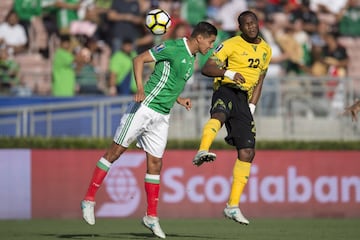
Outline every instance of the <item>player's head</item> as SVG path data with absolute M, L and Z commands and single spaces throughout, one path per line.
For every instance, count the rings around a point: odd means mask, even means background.
M 198 50 L 201 54 L 205 54 L 212 48 L 217 36 L 217 31 L 216 27 L 211 24 L 207 22 L 203 21 L 204 22 L 199 22 L 194 28 L 191 35 L 191 38 L 196 40 L 198 45 Z
M 244 11 L 239 15 L 238 20 L 239 28 L 244 39 L 250 42 L 254 42 L 258 37 L 259 33 L 259 28 L 258 19 L 255 13 L 251 11 Z

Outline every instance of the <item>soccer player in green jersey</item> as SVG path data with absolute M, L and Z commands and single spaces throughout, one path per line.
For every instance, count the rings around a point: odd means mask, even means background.
M 221 127 L 225 124 L 228 135 L 225 139 L 227 143 L 235 147 L 237 151 L 237 157 L 233 171 L 233 177 L 230 195 L 227 205 L 223 212 L 225 216 L 242 224 L 249 224 L 249 222 L 242 214 L 238 206 L 242 192 L 249 178 L 251 165 L 255 154 L 255 124 L 253 118 L 255 107 L 260 97 L 262 86 L 272 54 L 270 46 L 259 36 L 259 25 L 257 17 L 252 11 L 245 11 L 239 15 L 238 20 L 241 35 L 226 40 L 215 49 L 214 56 L 207 61 L 202 70 L 203 74 L 210 77 L 215 77 L 214 82 L 214 91 L 212 99 L 212 106 L 210 111 L 211 117 L 204 127 L 199 149 L 193 160 L 194 165 L 199 166 L 205 162 L 210 162 L 215 160 L 216 154 L 208 151 L 211 145 Z
M 147 162 L 147 170 L 145 176 L 145 189 L 147 196 L 147 211 L 142 220 L 143 224 L 153 232 L 157 237 L 164 238 L 166 237 L 160 226 L 157 211 L 157 207 L 159 199 L 160 179 L 160 175 L 162 164 L 162 157 L 166 146 L 169 123 L 170 111 L 175 102 L 190 110 L 192 106 L 190 99 L 179 97 L 184 88 L 187 81 L 193 73 L 195 57 L 196 53 L 206 54 L 213 46 L 217 33 L 217 29 L 209 23 L 205 22 L 200 22 L 195 26 L 189 39 L 185 38 L 166 41 L 141 54 L 134 58 L 134 73 L 137 86 L 137 91 L 134 97 L 134 103 L 129 108 L 122 118 L 114 136 L 113 141 L 110 147 L 100 159 L 97 163 L 89 187 L 81 204 L 84 220 L 91 225 L 95 224 L 94 208 L 95 204 L 95 196 L 113 162 L 115 162 L 127 149 L 132 142 L 137 138 L 137 146 L 141 147 L 146 152 Z M 143 86 L 143 67 L 145 63 L 156 61 L 154 70 L 147 82 Z

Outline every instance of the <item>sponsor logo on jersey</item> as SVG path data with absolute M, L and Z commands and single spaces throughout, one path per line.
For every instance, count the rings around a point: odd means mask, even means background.
M 263 61 L 265 61 L 267 57 L 267 53 L 263 53 Z
M 163 50 L 164 48 L 165 50 L 165 45 L 166 44 L 162 43 L 158 45 L 153 48 L 156 53 L 157 53 Z

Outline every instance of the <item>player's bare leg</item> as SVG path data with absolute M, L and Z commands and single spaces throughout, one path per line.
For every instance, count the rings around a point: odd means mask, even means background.
M 95 196 L 102 183 L 108 172 L 113 162 L 117 160 L 123 152 L 125 152 L 127 148 L 113 142 L 109 149 L 104 155 L 97 163 L 95 168 L 93 174 L 89 187 L 84 198 L 81 202 L 81 207 L 83 218 L 88 224 L 93 225 L 95 224 L 95 216 L 94 212 L 96 203 L 95 200 Z

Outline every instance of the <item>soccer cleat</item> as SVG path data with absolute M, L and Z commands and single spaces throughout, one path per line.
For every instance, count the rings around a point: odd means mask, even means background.
M 229 207 L 228 204 L 224 210 L 224 216 L 235 221 L 241 224 L 248 225 L 249 223 L 249 222 L 243 215 L 238 207 Z
M 88 224 L 93 225 L 95 224 L 94 208 L 96 203 L 94 201 L 84 200 L 82 201 L 81 202 L 81 209 L 83 214 L 83 218 Z
M 142 222 L 143 225 L 148 228 L 153 232 L 153 234 L 160 238 L 165 239 L 166 237 L 165 233 L 163 231 L 160 226 L 158 217 L 148 216 L 147 215 L 143 217 Z
M 193 162 L 194 165 L 199 166 L 203 164 L 205 162 L 211 162 L 215 160 L 216 158 L 216 154 L 214 153 L 209 152 L 204 150 L 205 151 L 198 151 L 194 158 L 192 162 Z

